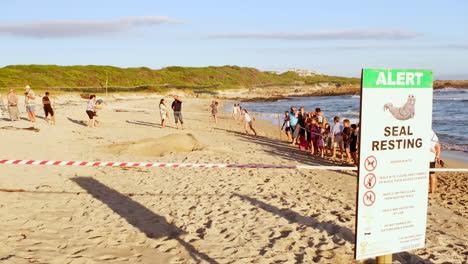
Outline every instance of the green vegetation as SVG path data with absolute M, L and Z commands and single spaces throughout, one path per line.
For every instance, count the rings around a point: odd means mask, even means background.
M 164 91 L 169 88 L 217 90 L 221 89 L 248 88 L 260 85 L 291 85 L 299 82 L 308 84 L 324 82 L 331 82 L 341 84 L 357 84 L 361 81 L 356 78 L 350 78 L 321 75 L 306 77 L 302 77 L 293 72 L 288 72 L 278 75 L 273 73 L 263 72 L 256 69 L 236 66 L 208 67 L 181 67 L 175 66 L 154 70 L 145 67 L 135 68 L 121 68 L 109 66 L 96 66 L 92 65 L 84 66 L 29 65 L 16 65 L 0 68 L 0 87 L 22 87 L 29 84 L 34 88 L 55 88 L 73 91 L 84 91 L 88 89 L 102 88 L 106 87 L 106 79 L 110 91 L 122 91 L 130 87 L 139 90 Z

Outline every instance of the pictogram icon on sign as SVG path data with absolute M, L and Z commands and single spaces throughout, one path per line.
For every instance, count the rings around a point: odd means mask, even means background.
M 375 186 L 377 182 L 377 179 L 375 175 L 376 174 L 370 173 L 364 177 L 364 185 L 367 189 L 371 189 Z
M 364 164 L 365 169 L 370 172 L 371 171 L 375 170 L 375 169 L 377 166 L 377 160 L 374 156 L 370 156 L 365 159 Z
M 376 200 L 376 196 L 374 192 L 372 191 L 368 191 L 364 194 L 363 198 L 363 202 L 366 206 L 370 206 L 374 204 Z

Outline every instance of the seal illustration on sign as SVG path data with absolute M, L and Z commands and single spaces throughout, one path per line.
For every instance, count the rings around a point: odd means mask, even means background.
M 415 99 L 414 95 L 409 95 L 407 100 L 405 104 L 403 106 L 399 107 L 394 106 L 392 103 L 388 103 L 384 105 L 384 111 L 389 110 L 389 111 L 393 116 L 395 118 L 399 120 L 407 120 L 413 118 L 415 114 L 415 103 L 416 99 Z

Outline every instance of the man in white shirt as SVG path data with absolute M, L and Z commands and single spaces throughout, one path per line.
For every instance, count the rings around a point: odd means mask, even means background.
M 331 128 L 330 133 L 331 131 L 332 145 L 332 158 L 336 158 L 336 147 L 339 146 L 340 150 L 341 158 L 343 158 L 343 137 L 342 139 L 343 126 L 340 122 L 340 118 L 336 116 L 334 118 L 334 123 Z
M 437 136 L 433 130 L 432 131 L 431 136 L 430 147 L 429 160 L 430 164 L 430 168 L 435 168 L 436 163 L 441 165 L 440 152 L 440 147 L 439 140 Z M 437 176 L 436 178 L 435 172 L 430 172 L 429 179 L 429 193 L 434 193 L 436 188 L 437 180 Z
M 35 122 L 36 121 L 35 114 L 35 93 L 31 90 L 30 86 L 26 86 L 25 89 L 25 104 L 26 110 L 28 114 L 28 117 L 31 122 Z

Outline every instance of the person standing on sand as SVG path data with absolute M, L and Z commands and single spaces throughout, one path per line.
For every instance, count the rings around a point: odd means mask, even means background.
M 343 139 L 342 134 L 343 130 L 343 126 L 340 122 L 340 118 L 336 116 L 334 118 L 334 123 L 332 127 L 331 128 L 332 150 L 332 154 L 331 158 L 336 158 L 336 149 L 339 145 L 340 152 L 341 154 L 341 158 L 343 158 Z
M 288 142 L 290 143 L 292 142 L 291 127 L 289 119 L 289 111 L 285 111 L 285 115 L 283 124 L 281 128 L 282 129 L 284 128 L 286 134 L 288 138 Z
M 164 128 L 165 126 L 166 121 L 168 118 L 167 110 L 166 107 L 165 103 L 165 99 L 164 98 L 160 100 L 159 108 L 160 112 L 161 120 L 161 128 Z
M 255 120 L 255 118 L 250 116 L 248 113 L 249 112 L 245 109 L 242 109 L 242 113 L 243 117 L 245 132 L 248 136 L 249 135 L 248 130 L 249 127 L 253 132 L 256 137 L 257 133 L 253 127 L 253 120 Z
M 36 121 L 35 114 L 35 93 L 31 90 L 30 86 L 26 86 L 25 89 L 26 90 L 25 95 L 25 104 L 26 110 L 28 114 L 28 117 L 31 122 L 35 122 Z
M 1 116 L 5 115 L 3 114 L 7 112 L 7 108 L 6 110 L 5 105 L 3 101 L 2 95 L 0 93 L 0 110 Z
M 8 113 L 9 111 L 10 119 L 11 121 L 15 121 L 19 120 L 18 100 L 18 96 L 16 94 L 13 89 L 10 89 L 8 94 L 7 97 Z
M 87 104 L 86 112 L 89 118 L 88 125 L 89 128 L 96 126 L 95 122 L 96 112 L 96 95 L 91 95 L 89 100 Z
M 174 100 L 171 107 L 172 108 L 174 112 L 174 116 L 175 120 L 176 128 L 179 129 L 178 122 L 180 121 L 182 131 L 184 128 L 184 124 L 181 111 L 182 107 L 182 100 L 178 97 L 180 96 L 175 95 L 174 98 Z
M 211 110 L 211 111 L 213 119 L 217 125 L 217 119 L 218 107 L 218 103 L 217 101 L 213 101 L 211 105 L 210 104 Z
M 429 156 L 430 168 L 435 168 L 436 164 L 443 166 L 444 162 L 440 159 L 440 147 L 439 140 L 435 132 L 432 130 L 431 136 L 430 147 L 430 152 Z M 435 172 L 430 172 L 429 177 L 429 193 L 435 193 L 437 182 L 437 178 L 435 174 Z
M 307 118 L 307 114 L 304 107 L 300 107 L 297 115 L 296 116 L 296 122 L 293 134 L 293 142 L 290 144 L 294 146 L 297 142 L 298 140 L 300 141 L 301 136 L 304 136 L 305 139 L 305 122 Z
M 323 112 L 322 113 L 321 108 L 316 108 L 315 111 L 314 115 L 318 118 L 318 123 L 322 123 L 324 126 L 327 122 L 328 124 L 328 121 L 325 116 Z
M 44 97 L 42 99 L 43 107 L 45 114 L 45 118 L 46 122 L 49 122 L 48 114 L 49 115 L 50 113 L 52 124 L 55 125 L 55 116 L 52 102 L 49 97 L 50 93 L 48 92 L 46 92 Z
M 232 117 L 235 119 L 237 119 L 239 114 L 238 115 L 239 109 L 239 108 L 237 104 L 234 104 L 232 110 Z

